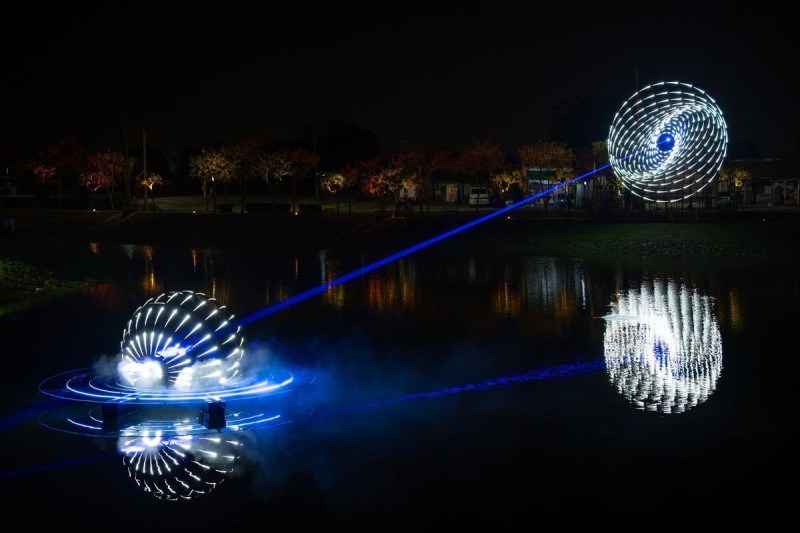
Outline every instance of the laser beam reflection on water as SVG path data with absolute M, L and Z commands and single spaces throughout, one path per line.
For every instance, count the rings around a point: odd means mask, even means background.
M 409 394 L 387 399 L 327 410 L 316 413 L 308 418 L 314 418 L 336 414 L 366 410 L 416 400 L 436 398 L 474 391 L 481 391 L 534 381 L 540 381 L 578 376 L 605 370 L 605 363 L 601 358 L 587 361 L 581 361 L 549 367 L 540 368 L 517 374 L 511 374 L 466 385 L 450 387 L 438 390 Z
M 410 401 L 445 397 L 466 392 L 482 391 L 535 381 L 541 381 L 587 375 L 606 370 L 604 359 L 593 359 L 531 370 L 523 373 L 511 374 L 474 383 L 418 393 L 414 393 L 366 403 L 335 408 L 319 412 L 294 421 L 298 422 L 327 416 L 361 411 L 398 404 Z M 16 471 L 0 473 L 0 479 L 8 478 L 37 473 L 62 467 L 112 456 L 114 451 L 83 458 L 79 458 L 49 465 L 42 465 Z M 255 420 L 242 423 L 233 420 L 230 428 L 233 432 L 266 428 L 262 423 L 277 420 L 280 415 L 263 418 L 263 413 L 253 417 Z M 168 428 L 149 425 L 147 429 L 157 431 L 156 435 L 163 435 Z M 175 434 L 168 438 L 193 438 L 186 434 Z M 127 430 L 131 435 L 139 434 L 135 427 Z M 146 438 L 147 442 L 152 442 L 151 436 Z M 74 420 L 69 420 L 72 424 L 76 424 Z M 201 438 L 208 438 L 201 435 L 197 435 Z
M 282 310 L 320 294 L 334 287 L 357 278 L 391 263 L 485 222 L 491 220 L 542 197 L 595 174 L 611 166 L 610 163 L 510 205 L 488 214 L 381 259 L 336 278 L 260 310 L 240 319 L 237 324 L 244 326 L 272 315 Z

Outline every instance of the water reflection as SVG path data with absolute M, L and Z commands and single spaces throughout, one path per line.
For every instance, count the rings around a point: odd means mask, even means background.
M 642 282 L 640 287 L 621 292 L 611 306 L 611 312 L 605 318 L 604 352 L 610 381 L 617 390 L 638 409 L 663 413 L 680 413 L 705 402 L 714 391 L 722 369 L 722 350 L 720 330 L 713 309 L 712 299 L 688 287 L 684 282 L 656 280 Z
M 561 331 L 576 318 L 592 295 L 580 261 L 551 258 L 511 258 L 499 260 L 491 256 L 473 256 L 464 258 L 438 258 L 434 262 L 411 256 L 354 282 L 333 287 L 321 295 L 320 304 L 328 310 L 367 309 L 379 314 L 393 314 L 398 320 L 437 319 L 445 313 L 453 314 L 453 318 L 475 316 L 474 307 L 486 308 L 493 319 L 520 318 L 539 323 L 543 314 L 547 316 L 553 331 Z M 114 249 L 101 247 L 99 252 L 120 254 L 132 264 L 133 286 L 121 279 L 89 293 L 101 308 L 109 309 L 117 298 L 121 307 L 130 303 L 121 299 L 133 289 L 135 300 L 156 296 L 168 289 L 192 289 L 245 310 L 273 304 L 314 285 L 329 282 L 359 265 L 353 262 L 342 262 L 331 251 L 323 250 L 313 254 L 284 256 L 272 254 L 238 256 L 235 252 L 209 248 L 169 249 L 143 245 L 117 245 Z M 442 296 L 447 308 L 443 308 L 423 296 L 433 292 Z
M 738 291 L 735 289 L 731 289 L 728 294 L 728 318 L 731 329 L 735 331 L 741 331 L 743 326 L 742 307 Z
M 224 434 L 209 436 L 174 436 L 167 438 L 162 438 L 159 431 L 151 435 L 135 437 L 119 437 L 118 448 L 129 476 L 138 486 L 158 499 L 171 500 L 189 500 L 210 493 L 231 474 L 242 451 L 242 444 L 240 440 L 230 435 Z
M 121 304 L 133 303 L 134 299 L 127 292 L 125 287 L 118 283 L 108 282 L 98 284 L 87 287 L 87 292 L 91 300 L 97 308 L 107 311 L 113 311 L 118 310 Z
M 527 262 L 524 275 L 525 298 L 528 308 L 552 312 L 558 317 L 568 318 L 574 315 L 579 305 L 585 308 L 585 283 L 580 263 L 576 261 L 566 261 L 553 258 L 537 258 Z

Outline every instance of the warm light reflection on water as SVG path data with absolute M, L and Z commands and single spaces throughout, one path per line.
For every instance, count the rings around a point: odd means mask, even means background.
M 523 305 L 522 299 L 523 293 L 518 286 L 514 286 L 511 282 L 503 282 L 492 292 L 492 310 L 496 315 L 503 316 L 514 317 L 518 316 L 522 309 Z
M 604 351 L 609 378 L 615 389 L 639 409 L 663 413 L 680 413 L 705 402 L 715 389 L 722 370 L 722 350 L 720 330 L 713 309 L 713 300 L 682 282 L 657 280 L 641 282 L 641 286 L 619 293 L 605 319 Z
M 319 252 L 319 270 L 320 276 L 319 283 L 323 284 L 333 280 L 340 275 L 338 264 L 335 260 L 331 259 L 326 251 L 323 250 Z M 338 285 L 329 289 L 321 295 L 326 306 L 334 310 L 341 310 L 345 304 L 345 295 L 346 285 Z
M 327 309 L 340 310 L 346 307 L 366 308 L 380 314 L 393 313 L 398 319 L 431 317 L 434 321 L 447 316 L 454 320 L 465 320 L 478 329 L 491 330 L 492 324 L 484 319 L 476 323 L 470 310 L 474 306 L 485 307 L 495 319 L 519 318 L 524 320 L 528 327 L 540 327 L 543 315 L 549 316 L 547 328 L 557 332 L 576 319 L 579 309 L 587 307 L 587 285 L 580 262 L 551 258 L 533 258 L 496 261 L 478 257 L 445 260 L 432 265 L 411 256 L 357 281 L 334 287 L 322 294 L 320 300 Z M 154 296 L 171 289 L 191 289 L 243 309 L 274 304 L 305 288 L 333 280 L 353 267 L 343 268 L 337 258 L 324 249 L 313 256 L 263 257 L 264 265 L 252 266 L 241 275 L 241 266 L 250 264 L 250 259 L 240 261 L 237 266 L 236 256 L 222 250 L 207 248 L 192 248 L 178 254 L 184 262 L 176 262 L 173 256 L 177 253 L 145 245 L 121 245 L 117 247 L 133 264 L 140 262 L 142 270 L 136 288 L 141 298 Z M 91 290 L 89 294 L 107 309 L 115 298 L 121 298 L 126 291 L 111 291 L 111 285 Z M 444 296 L 443 300 L 420 298 L 431 291 Z M 259 297 L 252 291 L 255 281 L 263 285 Z M 231 275 L 230 264 L 240 269 L 239 276 Z
M 164 286 L 163 279 L 156 276 L 155 269 L 152 261 L 146 261 L 145 273 L 141 280 L 141 287 L 145 295 L 149 296 L 153 296 L 164 292 Z
M 543 257 L 509 257 L 501 259 L 488 255 L 453 258 L 409 257 L 363 278 L 329 289 L 316 300 L 285 312 L 305 314 L 312 310 L 365 309 L 377 314 L 390 314 L 399 322 L 422 321 L 434 324 L 460 324 L 464 331 L 493 334 L 499 322 L 539 338 L 561 338 L 584 319 L 591 324 L 588 331 L 593 331 L 591 319 L 601 314 L 609 296 L 639 280 L 620 268 L 599 272 L 586 268 L 581 260 Z M 357 266 L 357 261 L 344 262 L 327 250 L 305 255 L 286 255 L 270 254 L 242 256 L 230 251 L 208 248 L 170 250 L 148 246 L 122 245 L 115 249 L 131 260 L 134 285 L 125 289 L 125 280 L 120 279 L 90 288 L 89 295 L 103 309 L 124 308 L 168 290 L 188 289 L 204 293 L 244 312 L 281 301 L 306 288 L 333 280 Z M 727 288 L 719 297 L 720 320 L 734 331 L 744 326 L 740 298 L 737 290 Z M 660 294 L 652 281 L 636 294 Z M 634 296 L 630 291 L 622 293 L 620 302 L 626 302 Z M 692 284 L 703 284 L 703 279 L 693 279 Z M 666 306 L 664 312 L 676 312 L 672 307 Z M 101 246 L 101 254 L 111 249 Z
M 366 301 L 367 307 L 380 313 L 413 309 L 416 302 L 416 270 L 417 266 L 415 262 L 404 259 L 398 262 L 397 267 L 389 273 L 377 273 L 368 275 L 366 283 Z
M 731 289 L 728 294 L 728 303 L 729 323 L 731 328 L 735 331 L 741 331 L 743 324 L 742 308 L 738 292 L 736 289 Z
M 112 311 L 118 309 L 121 304 L 130 301 L 130 305 L 135 304 L 135 299 L 131 296 L 126 296 L 126 290 L 124 286 L 118 283 L 112 282 L 107 282 L 87 287 L 87 292 L 94 305 L 99 308 L 108 311 Z

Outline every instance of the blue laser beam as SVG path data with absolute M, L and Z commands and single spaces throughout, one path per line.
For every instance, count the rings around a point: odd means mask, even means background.
M 239 319 L 238 324 L 244 326 L 272 315 L 296 304 L 318 295 L 332 288 L 357 278 L 391 263 L 485 222 L 498 217 L 544 196 L 597 173 L 611 166 L 610 163 L 548 189 L 503 208 L 471 221 L 379 260 L 350 272 L 330 281 L 297 294 Z

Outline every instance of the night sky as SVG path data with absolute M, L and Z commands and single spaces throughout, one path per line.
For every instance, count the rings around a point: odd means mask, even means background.
M 717 99 L 727 118 L 733 143 L 754 143 L 760 156 L 797 157 L 800 143 L 796 125 L 800 117 L 795 79 L 798 66 L 797 28 L 792 16 L 759 6 L 748 12 L 699 10 L 685 3 L 645 4 L 628 10 L 604 4 L 591 12 L 582 12 L 571 2 L 561 12 L 547 12 L 532 2 L 524 9 L 487 2 L 484 11 L 451 10 L 398 4 L 373 8 L 314 7 L 305 3 L 291 3 L 296 7 L 206 8 L 130 4 L 123 14 L 100 4 L 88 7 L 28 7 L 26 12 L 5 18 L 2 31 L 4 111 L 0 131 L 4 143 L 24 152 L 63 138 L 74 138 L 95 149 L 121 147 L 123 118 L 132 133 L 146 125 L 151 144 L 164 151 L 216 141 L 233 142 L 245 136 L 276 140 L 297 138 L 306 123 L 330 119 L 354 121 L 377 133 L 384 155 L 397 149 L 403 140 L 425 140 L 457 147 L 491 135 L 506 149 L 553 136 L 551 125 L 559 107 L 580 118 L 588 138 L 604 138 L 615 110 L 635 89 L 635 65 L 639 67 L 639 85 L 674 79 L 700 86 Z

